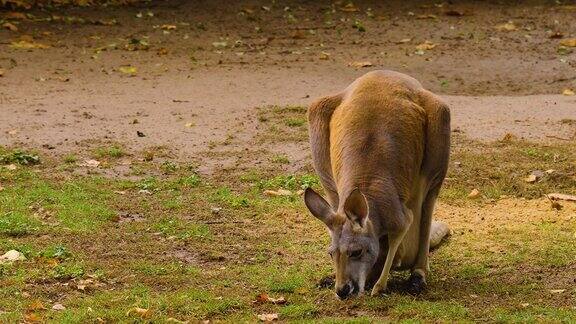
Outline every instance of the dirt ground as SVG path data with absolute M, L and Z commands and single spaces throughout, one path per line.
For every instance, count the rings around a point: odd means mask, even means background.
M 237 2 L 223 6 L 211 1 L 160 1 L 141 8 L 71 9 L 32 12 L 31 19 L 13 21 L 19 31 L 0 30 L 0 65 L 5 72 L 1 80 L 0 144 L 52 147 L 56 152 L 68 151 L 94 138 L 121 142 L 134 148 L 171 144 L 186 157 L 204 150 L 210 141 L 223 140 L 229 132 L 241 133 L 241 146 L 251 137 L 256 106 L 307 104 L 314 98 L 339 91 L 358 76 L 372 69 L 392 69 L 407 73 L 422 81 L 425 87 L 444 96 L 453 109 L 453 126 L 473 138 L 495 140 L 509 133 L 530 139 L 573 138 L 574 126 L 561 121 L 574 117 L 575 97 L 561 96 L 563 89 L 576 89 L 576 55 L 571 48 L 559 49 L 560 37 L 568 38 L 576 33 L 576 24 L 572 23 L 576 10 L 570 5 L 551 5 L 547 2 L 523 2 L 513 5 L 496 3 L 459 2 L 454 4 L 427 2 L 364 2 L 351 8 L 359 11 L 347 12 L 344 3 L 293 1 L 279 3 Z M 10 43 L 27 35 L 51 48 L 26 50 L 10 47 Z M 119 70 L 123 65 L 137 68 L 136 76 L 128 76 Z M 433 49 L 418 52 L 416 46 L 427 41 L 436 44 Z M 357 69 L 348 65 L 368 61 L 374 66 Z M 118 24 L 101 26 L 94 23 L 114 20 Z M 502 30 L 501 25 L 509 22 L 513 30 Z M 65 18 L 38 22 L 53 15 Z M 142 131 L 147 137 L 137 137 L 136 131 Z
M 146 161 L 147 152 L 162 152 L 179 163 L 193 162 L 200 175 L 220 184 L 246 186 L 238 172 L 256 169 L 260 172 L 309 172 L 310 156 L 303 129 L 280 131 L 263 122 L 269 108 L 307 106 L 314 98 L 337 92 L 364 73 L 377 69 L 392 69 L 409 74 L 450 103 L 454 135 L 482 145 L 493 145 L 500 140 L 519 140 L 518 153 L 541 159 L 525 168 L 561 164 L 569 186 L 576 178 L 572 154 L 565 151 L 576 140 L 576 95 L 563 95 L 564 90 L 576 90 L 576 47 L 562 46 L 561 41 L 576 37 L 576 3 L 544 1 L 447 1 L 355 1 L 353 6 L 344 1 L 239 1 L 233 2 L 168 0 L 127 7 L 98 7 L 33 10 L 24 16 L 0 10 L 0 24 L 8 22 L 18 30 L 0 29 L 0 147 L 29 149 L 49 159 L 92 158 L 99 147 L 120 146 L 132 160 Z M 440 267 L 453 262 L 468 270 L 457 274 L 442 269 L 425 301 L 432 311 L 425 310 L 401 296 L 376 309 L 354 302 L 341 307 L 327 292 L 311 297 L 316 305 L 324 302 L 339 309 L 334 315 L 324 308 L 291 318 L 365 316 L 391 320 L 413 317 L 428 320 L 521 320 L 534 317 L 514 317 L 507 311 L 525 308 L 521 290 L 506 293 L 500 286 L 498 299 L 490 294 L 491 287 L 466 288 L 466 279 L 483 276 L 486 285 L 497 279 L 524 289 L 527 283 L 518 278 L 510 279 L 511 264 L 532 252 L 539 256 L 548 245 L 523 249 L 503 239 L 504 232 L 527 241 L 531 231 L 544 231 L 541 238 L 555 237 L 544 224 L 564 228 L 562 246 L 569 246 L 574 225 L 574 205 L 568 205 L 561 211 L 550 210 L 548 199 L 525 200 L 524 194 L 512 195 L 493 177 L 474 172 L 466 175 L 498 190 L 483 193 L 483 204 L 461 203 L 473 185 L 450 187 L 440 204 L 438 215 L 457 229 L 451 243 L 490 251 L 479 268 L 474 266 L 477 255 L 456 255 L 465 248 L 439 252 Z M 537 270 L 526 270 L 526 261 L 519 268 L 546 290 L 560 291 L 576 280 L 575 260 L 566 260 L 560 247 L 552 257 L 542 257 Z M 205 255 L 200 263 L 190 252 L 191 244 L 175 257 L 210 269 L 210 279 L 223 281 L 236 259 L 213 247 L 227 257 L 223 265 Z M 546 307 L 564 307 L 570 315 L 551 319 L 573 319 L 575 292 L 546 294 L 532 294 Z M 290 239 L 302 225 L 299 221 L 261 234 L 243 227 L 241 236 L 248 241 L 264 234 Z M 101 174 L 140 179 L 125 156 L 112 162 Z M 261 307 L 235 316 L 234 306 L 231 312 L 190 311 L 192 318 L 234 320 L 265 309 Z M 506 309 L 504 313 L 486 315 L 481 309 L 493 302 Z M 309 240 L 324 234 L 319 227 L 311 231 L 319 235 L 296 241 L 304 246 L 320 248 Z M 457 142 L 457 157 L 466 162 L 467 142 Z M 85 247 L 96 237 L 87 237 L 68 244 Z M 521 227 L 505 228 L 516 217 L 522 217 Z M 143 207 L 124 207 L 132 213 L 145 213 Z M 474 310 L 463 314 L 454 300 Z M 122 232 L 114 228 L 114 243 L 121 242 Z M 174 249 L 170 239 L 163 239 L 160 246 Z M 295 211 L 273 210 L 278 215 L 293 215 Z M 36 244 L 52 240 L 41 236 L 32 240 Z M 543 191 L 531 191 L 530 198 L 542 197 Z M 130 273 L 119 271 L 128 286 Z M 498 220 L 484 219 L 484 215 L 502 215 Z M 313 261 L 326 272 L 327 262 Z M 257 224 L 270 224 L 271 219 L 256 219 Z M 303 213 L 302 206 L 293 201 L 291 206 Z M 245 214 L 268 213 L 267 208 Z M 109 187 L 122 192 L 120 183 Z M 244 290 L 258 286 L 256 279 Z M 299 126 L 299 109 L 293 123 Z M 228 201 L 233 208 L 242 201 Z M 517 248 L 526 254 L 509 253 Z M 0 179 L 10 186 L 10 177 Z M 392 306 L 396 301 L 407 309 Z

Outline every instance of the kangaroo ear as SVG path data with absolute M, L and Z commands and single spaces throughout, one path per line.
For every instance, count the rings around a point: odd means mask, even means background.
M 365 225 L 368 218 L 369 209 L 366 197 L 362 194 L 358 188 L 355 188 L 349 195 L 345 201 L 344 208 L 347 217 L 351 221 L 356 225 L 362 227 Z
M 335 214 L 328 202 L 311 188 L 306 188 L 304 196 L 304 200 L 307 207 L 312 214 L 314 216 L 326 224 L 330 228 L 332 225 L 334 220 Z

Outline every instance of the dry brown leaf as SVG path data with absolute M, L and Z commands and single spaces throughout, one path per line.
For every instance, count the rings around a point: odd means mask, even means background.
M 408 43 L 413 39 L 411 38 L 406 38 L 402 39 L 396 42 L 396 44 L 401 44 Z
M 358 12 L 359 10 L 353 3 L 349 3 L 343 7 L 340 8 L 341 11 L 348 12 Z
M 349 63 L 349 66 L 356 68 L 361 68 L 374 66 L 373 65 L 371 62 L 367 61 L 359 61 L 357 62 L 353 62 Z
M 257 295 L 254 303 L 260 304 L 263 303 L 281 304 L 285 304 L 286 303 L 286 299 L 283 297 L 282 296 L 278 298 L 271 298 L 268 294 L 264 293 Z
M 101 163 L 102 162 L 93 159 L 90 159 L 86 160 L 82 163 L 79 164 L 79 166 L 92 167 L 98 167 Z
M 28 305 L 27 309 L 31 311 L 40 310 L 46 310 L 46 308 L 40 300 L 36 300 L 29 305 Z
M 575 92 L 570 89 L 567 89 L 563 90 L 562 94 L 566 96 L 574 96 L 575 94 Z
M 463 16 L 465 15 L 464 12 L 457 10 L 452 9 L 444 12 L 445 15 L 450 16 Z
M 511 21 L 508 22 L 503 24 L 500 24 L 495 27 L 495 28 L 500 31 L 507 31 L 505 32 L 514 31 L 518 29 L 518 27 Z
M 20 49 L 45 49 L 50 47 L 49 45 L 40 43 L 34 41 L 30 41 L 25 39 L 22 39 L 18 41 L 14 41 L 10 43 L 10 47 Z
M 175 25 L 165 24 L 161 26 L 161 29 L 166 30 L 173 30 L 177 29 L 177 26 Z
M 430 41 L 426 40 L 425 42 L 418 45 L 416 47 L 417 50 L 430 50 L 436 47 L 438 45 L 436 44 L 435 44 Z
M 478 189 L 474 189 L 468 194 L 468 198 L 472 199 L 476 199 L 476 198 L 480 197 L 480 191 Z
M 321 52 L 319 58 L 319 59 L 324 60 L 328 60 L 330 56 L 330 54 L 326 52 Z
M 288 196 L 292 195 L 292 192 L 288 190 L 282 189 L 280 189 L 276 191 L 272 190 L 266 190 L 263 192 L 265 195 L 272 196 Z
M 551 39 L 560 39 L 564 37 L 564 35 L 560 32 L 556 32 L 552 34 L 548 37 Z
M 436 15 L 432 14 L 428 14 L 424 15 L 419 15 L 415 17 L 418 19 L 437 19 L 438 17 Z
M 4 16 L 5 19 L 11 19 L 24 20 L 28 19 L 26 15 L 26 14 L 19 12 L 7 12 Z
M 26 323 L 35 322 L 39 322 L 42 320 L 40 316 L 35 313 L 28 313 L 24 315 L 24 320 Z
M 14 32 L 18 31 L 18 27 L 13 24 L 9 22 L 4 22 L 6 23 L 2 24 L 2 27 Z
M 569 39 L 565 39 L 559 42 L 561 43 L 558 43 L 562 46 L 571 47 L 576 47 L 576 38 L 571 38 Z
M 278 320 L 279 317 L 277 313 L 269 313 L 267 314 L 261 314 L 257 315 L 258 319 L 262 321 L 267 322 Z
M 4 76 L 5 71 L 1 68 L 0 69 L 0 77 Z

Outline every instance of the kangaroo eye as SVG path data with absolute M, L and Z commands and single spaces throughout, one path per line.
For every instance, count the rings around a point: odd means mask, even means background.
M 349 257 L 352 258 L 358 258 L 362 255 L 363 251 L 362 249 L 357 249 L 359 250 L 353 250 L 349 252 Z

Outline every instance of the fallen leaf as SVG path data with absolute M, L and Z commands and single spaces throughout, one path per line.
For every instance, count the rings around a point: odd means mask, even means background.
M 437 19 L 438 17 L 436 15 L 432 14 L 428 14 L 424 15 L 419 15 L 415 17 L 418 19 Z
M 122 73 L 127 74 L 133 76 L 137 73 L 137 71 L 136 67 L 130 66 L 120 66 L 118 70 Z
M 46 308 L 40 300 L 36 300 L 29 305 L 28 305 L 27 309 L 31 311 L 40 310 L 46 310 Z
M 359 10 L 353 3 L 349 2 L 348 4 L 343 7 L 340 8 L 341 11 L 346 12 L 358 12 Z
M 255 299 L 254 303 L 267 303 L 278 304 L 278 305 L 287 303 L 286 302 L 286 299 L 283 297 L 275 298 L 271 298 L 268 294 L 264 293 L 260 294 L 261 295 L 256 296 L 256 301 Z
M 213 47 L 218 48 L 226 48 L 228 46 L 227 42 L 223 41 L 219 42 L 214 42 L 212 43 Z
M 90 160 L 85 160 L 84 162 L 79 164 L 79 166 L 92 167 L 98 167 L 101 163 L 102 162 L 92 159 L 88 159 Z
M 170 317 L 166 319 L 166 323 L 167 322 L 182 323 L 183 324 L 189 323 L 189 321 L 182 321 L 172 317 Z
M 24 319 L 25 323 L 35 322 L 39 322 L 42 320 L 40 316 L 34 313 L 28 313 L 24 315 Z
M 65 308 L 66 307 L 62 305 L 62 304 L 56 303 L 58 304 L 54 304 L 52 307 L 53 310 L 58 310 L 58 311 L 67 309 Z
M 5 73 L 3 69 L 1 67 L 0 70 L 0 76 L 1 78 L 4 74 Z
M 160 56 L 162 55 L 166 55 L 168 54 L 168 50 L 166 48 L 162 47 L 163 48 L 159 48 L 156 53 L 156 54 Z
M 533 174 L 531 174 L 526 178 L 524 180 L 525 182 L 530 183 L 535 183 L 537 180 L 537 176 Z
M 478 189 L 474 189 L 468 194 L 468 198 L 473 199 L 480 197 L 480 191 Z
M 20 40 L 18 41 L 14 41 L 10 43 L 10 47 L 20 49 L 45 49 L 51 47 L 48 45 L 44 44 L 33 41 L 25 40 Z
M 26 15 L 26 14 L 19 12 L 7 12 L 4 16 L 4 18 L 8 19 L 25 20 L 29 18 Z
M 282 189 L 280 189 L 276 191 L 270 190 L 265 190 L 264 193 L 265 195 L 274 196 L 288 196 L 292 195 L 292 192 L 288 190 Z
M 3 191 L 5 189 L 0 183 L 0 191 Z
M 257 315 L 258 319 L 265 322 L 274 321 L 279 319 L 277 318 L 279 318 L 277 313 L 270 313 L 266 314 L 261 314 Z
M 4 22 L 6 23 L 2 24 L 2 27 L 14 32 L 18 31 L 18 27 L 13 24 L 9 22 Z
M 146 318 L 150 317 L 151 313 L 149 309 L 139 308 L 140 307 L 136 307 L 128 311 L 126 315 L 136 315 L 142 318 Z
M 528 303 L 521 303 L 520 306 L 524 308 L 528 307 L 530 304 Z
M 576 93 L 572 90 L 570 89 L 566 89 L 564 90 L 563 90 L 562 94 L 566 96 L 574 96 L 575 94 Z
M 195 123 L 191 122 L 187 123 L 186 122 L 185 127 L 186 127 L 190 128 L 195 126 Z
M 503 24 L 500 24 L 495 27 L 495 28 L 500 31 L 504 31 L 508 32 L 510 31 L 514 31 L 518 29 L 516 25 L 511 21 L 508 22 Z
M 16 250 L 9 250 L 9 251 L 4 254 L 5 255 L 0 256 L 0 264 L 7 263 L 11 263 L 17 261 L 22 261 L 26 260 L 26 257 L 20 252 Z
M 571 47 L 576 47 L 576 38 L 571 38 L 569 39 L 565 39 L 559 42 L 561 43 L 558 43 L 562 46 Z
M 413 39 L 411 38 L 406 38 L 402 39 L 396 42 L 396 44 L 401 44 L 408 43 Z
M 556 32 L 552 34 L 548 37 L 551 39 L 560 39 L 564 37 L 564 35 L 563 34 L 559 32 Z
M 562 293 L 566 291 L 566 289 L 553 289 L 549 291 L 552 293 L 557 294 L 558 294 Z
M 370 67 L 374 65 L 371 62 L 367 61 L 359 61 L 357 62 L 353 62 L 349 63 L 349 66 L 353 67 L 358 68 Z
M 438 46 L 430 41 L 426 40 L 425 42 L 418 45 L 416 47 L 417 50 L 422 50 L 422 51 L 426 50 L 430 50 Z
M 166 30 L 174 30 L 178 28 L 176 27 L 178 26 L 174 25 L 165 24 L 161 26 L 161 29 Z
M 571 201 L 576 202 L 576 195 L 572 195 L 557 193 L 551 193 L 546 195 L 549 199 L 554 200 L 560 200 Z
M 452 9 L 444 12 L 445 15 L 450 16 L 464 16 L 464 12 L 457 10 Z
M 321 52 L 319 58 L 319 59 L 324 60 L 328 60 L 330 56 L 330 54 L 326 52 Z

